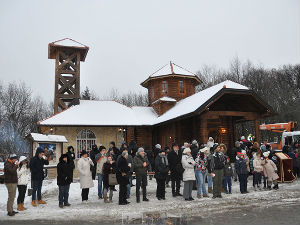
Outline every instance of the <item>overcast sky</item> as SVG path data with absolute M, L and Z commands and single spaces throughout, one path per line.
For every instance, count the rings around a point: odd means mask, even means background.
M 123 93 L 130 91 L 146 91 L 139 84 L 153 72 L 171 60 L 185 68 L 196 73 L 205 64 L 226 68 L 233 57 L 237 56 L 242 60 L 248 59 L 257 64 L 262 64 L 267 67 L 278 67 L 284 64 L 294 64 L 299 63 L 300 55 L 300 7 L 299 0 L 184 0 L 180 1 L 174 0 L 91 0 L 85 1 L 69 0 L 34 1 L 28 0 L 0 0 L 0 80 L 4 83 L 21 80 L 26 82 L 36 95 L 41 95 L 47 101 L 53 100 L 54 90 L 54 60 L 48 59 L 48 43 L 67 37 L 74 39 L 90 47 L 85 63 L 81 63 L 81 90 L 87 85 L 96 92 L 99 96 L 107 94 L 111 88 L 117 88 Z

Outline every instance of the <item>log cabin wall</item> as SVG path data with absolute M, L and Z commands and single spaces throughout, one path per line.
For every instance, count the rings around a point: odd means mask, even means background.
M 160 98 L 164 96 L 167 96 L 175 99 L 178 101 L 194 94 L 195 94 L 195 89 L 196 83 L 194 79 L 190 78 L 180 77 L 169 76 L 165 76 L 160 78 L 154 79 L 149 81 L 148 86 L 147 85 L 148 90 L 149 106 L 151 106 L 153 102 Z M 162 92 L 162 84 L 163 80 L 167 82 L 167 92 L 165 93 Z M 179 81 L 183 81 L 184 85 L 184 93 L 180 93 Z
M 153 102 L 152 106 L 158 115 L 161 115 L 167 111 L 171 108 L 177 103 L 175 102 L 169 102 L 163 101 L 159 101 L 154 103 Z
M 152 141 L 153 143 L 152 136 L 152 127 L 150 126 L 139 126 L 135 127 L 127 127 L 127 132 L 126 139 L 125 139 L 128 144 L 131 140 L 133 140 L 138 144 L 136 145 L 144 147 L 147 146 L 152 147 Z

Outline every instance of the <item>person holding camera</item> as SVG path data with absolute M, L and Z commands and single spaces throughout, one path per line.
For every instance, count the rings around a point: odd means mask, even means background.
M 38 204 L 46 204 L 46 202 L 42 200 L 42 198 L 41 191 L 44 178 L 44 173 L 43 168 L 44 170 L 44 165 L 49 165 L 49 163 L 48 159 L 44 154 L 44 150 L 40 147 L 39 146 L 36 150 L 36 154 L 35 155 L 30 161 L 31 178 L 33 190 L 32 195 L 32 206 L 36 207 L 37 205 L 36 198 L 37 196 Z

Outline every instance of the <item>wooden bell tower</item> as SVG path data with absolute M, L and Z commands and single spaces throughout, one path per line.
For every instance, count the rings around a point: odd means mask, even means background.
M 48 44 L 48 59 L 56 59 L 55 68 L 55 83 L 54 106 L 54 113 L 60 112 L 68 107 L 72 103 L 75 101 L 79 101 L 80 95 L 80 61 L 84 62 L 88 51 L 89 47 L 69 38 L 64 39 L 53 42 Z

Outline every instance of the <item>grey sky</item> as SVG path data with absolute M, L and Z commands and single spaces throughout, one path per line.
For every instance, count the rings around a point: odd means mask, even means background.
M 105 0 L 68 1 L 64 0 L 39 1 L 23 0 L 18 1 L 8 0 L 0 0 L 0 78 L 4 83 L 21 80 L 26 82 L 32 89 L 35 94 L 40 95 L 47 101 L 53 100 L 54 86 L 54 60 L 47 59 L 48 43 L 67 37 L 74 39 L 90 47 L 86 60 L 81 66 L 81 90 L 87 85 L 99 95 L 107 94 L 111 88 L 117 88 L 123 93 L 130 91 L 146 91 L 139 84 L 153 72 L 171 60 L 189 70 L 195 72 L 200 69 L 203 64 L 215 65 L 219 67 L 226 68 L 233 57 L 239 56 L 242 61 L 248 59 L 257 64 L 262 64 L 268 67 L 278 67 L 284 64 L 292 64 L 299 63 L 300 55 L 300 12 L 299 0 L 186 0 L 182 1 L 172 0 Z

